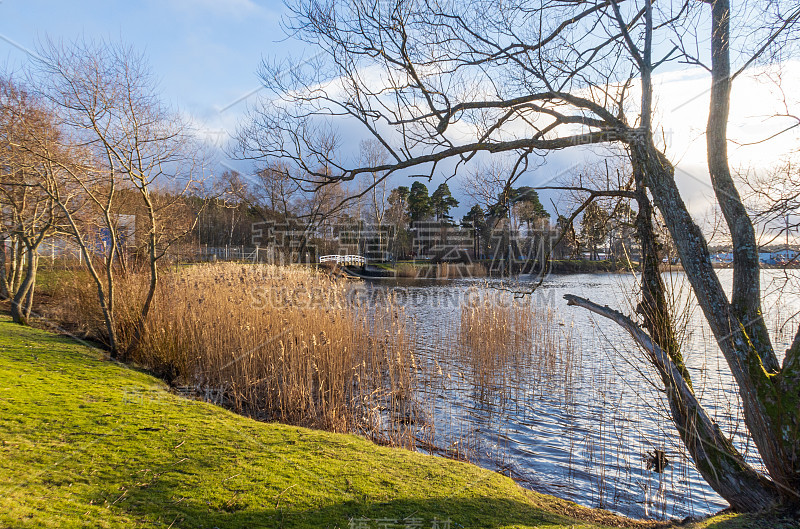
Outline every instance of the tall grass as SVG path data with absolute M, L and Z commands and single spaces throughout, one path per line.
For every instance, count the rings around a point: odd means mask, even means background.
M 507 393 L 515 390 L 538 391 L 544 384 L 549 388 L 558 387 L 565 390 L 571 387 L 575 357 L 571 329 L 563 329 L 553 307 L 537 305 L 529 298 L 516 299 L 499 291 L 485 291 L 471 297 L 471 302 L 461 306 L 461 312 L 458 350 L 463 362 L 472 367 L 472 377 L 481 387 Z
M 160 283 L 154 308 L 147 322 L 146 334 L 132 359 L 175 385 L 193 387 L 200 393 L 219 395 L 222 402 L 236 411 L 263 420 L 274 420 L 337 432 L 356 431 L 390 444 L 409 445 L 406 429 L 387 427 L 387 416 L 401 417 L 411 413 L 414 354 L 402 312 L 388 302 L 379 317 L 347 297 L 347 284 L 330 276 L 307 269 L 259 265 L 214 264 L 192 266 L 165 275 Z M 117 310 L 120 335 L 125 338 L 144 287 L 143 278 L 133 276 L 120 281 Z M 82 320 L 87 332 L 103 333 L 99 311 L 91 307 L 91 290 L 75 281 L 62 287 L 64 299 L 78 300 L 79 308 L 71 313 Z

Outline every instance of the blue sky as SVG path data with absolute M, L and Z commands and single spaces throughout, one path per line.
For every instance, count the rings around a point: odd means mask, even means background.
M 284 7 L 281 1 L 220 0 L 71 1 L 0 0 L 0 64 L 13 70 L 24 64 L 27 51 L 35 51 L 38 40 L 45 38 L 72 40 L 82 35 L 94 39 L 98 38 L 124 42 L 145 53 L 161 85 L 164 97 L 174 106 L 189 114 L 202 126 L 213 132 L 231 129 L 242 114 L 246 105 L 245 101 L 220 111 L 260 86 L 255 73 L 262 56 L 283 55 L 290 44 L 278 41 L 281 37 L 280 21 Z

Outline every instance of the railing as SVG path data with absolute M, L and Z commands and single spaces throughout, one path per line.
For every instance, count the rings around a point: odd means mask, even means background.
M 347 265 L 366 265 L 366 258 L 360 255 L 327 255 L 319 257 L 319 263 L 334 262 L 338 264 Z
M 259 248 L 246 247 L 242 246 L 223 246 L 217 247 L 205 246 L 200 249 L 200 255 L 201 259 L 206 260 L 212 259 L 222 261 L 244 261 L 257 262 Z

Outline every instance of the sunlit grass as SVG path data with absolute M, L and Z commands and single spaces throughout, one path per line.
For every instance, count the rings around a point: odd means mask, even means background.
M 0 527 L 288 527 L 348 527 L 351 520 L 365 520 L 369 527 L 380 527 L 378 520 L 395 520 L 400 528 L 409 520 L 420 520 L 423 528 L 447 521 L 450 527 L 485 527 L 596 528 L 595 522 L 580 522 L 565 515 L 612 524 L 623 523 L 645 526 L 519 488 L 511 480 L 468 464 L 375 445 L 358 437 L 251 420 L 206 403 L 175 397 L 160 380 L 107 360 L 103 353 L 42 331 L 15 326 L 4 316 L 0 323 Z

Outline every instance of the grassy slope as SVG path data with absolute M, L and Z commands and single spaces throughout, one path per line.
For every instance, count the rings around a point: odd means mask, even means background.
M 348 527 L 348 518 L 421 519 L 429 528 L 434 518 L 453 520 L 452 527 L 596 527 L 560 517 L 544 510 L 575 510 L 570 504 L 524 491 L 508 479 L 473 466 L 401 450 L 378 447 L 355 436 L 338 435 L 281 425 L 257 423 L 211 405 L 172 396 L 158 379 L 102 359 L 102 354 L 46 332 L 16 326 L 3 319 L 0 327 L 0 526 L 18 527 L 119 526 L 230 527 Z
M 14 326 L 4 316 L 0 320 L 0 527 L 348 527 L 350 518 L 371 518 L 363 527 L 384 528 L 376 519 L 398 520 L 397 527 L 431 528 L 435 519 L 452 521 L 449 527 L 561 527 L 588 528 L 601 526 L 564 517 L 562 513 L 616 525 L 620 519 L 521 489 L 509 479 L 470 465 L 401 450 L 378 447 L 357 437 L 252 421 L 208 404 L 179 398 L 167 392 L 163 383 L 147 375 L 102 359 L 102 353 L 42 331 Z M 717 529 L 737 527 L 737 519 L 725 519 L 708 526 Z

